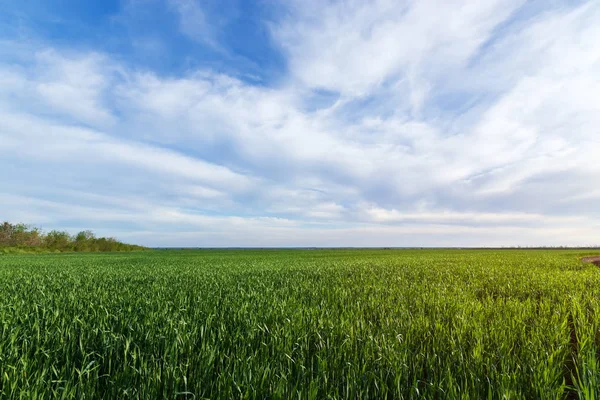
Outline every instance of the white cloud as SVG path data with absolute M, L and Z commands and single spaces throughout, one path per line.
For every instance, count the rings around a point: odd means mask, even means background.
M 57 164 L 80 170 L 84 178 L 89 168 L 106 168 L 106 173 L 113 172 L 115 164 L 123 168 L 132 168 L 158 174 L 157 178 L 170 179 L 176 178 L 205 183 L 215 187 L 227 188 L 228 192 L 234 193 L 246 190 L 259 181 L 233 171 L 225 167 L 187 156 L 160 147 L 119 139 L 85 128 L 60 125 L 27 115 L 0 112 L 0 136 L 5 146 L 5 152 L 17 157 L 37 162 L 43 161 L 49 165 Z
M 545 225 L 545 224 L 557 222 L 574 226 L 585 222 L 585 218 L 580 216 L 551 216 L 538 214 L 520 213 L 465 212 L 445 211 L 404 213 L 394 209 L 390 210 L 374 207 L 366 210 L 366 214 L 374 222 L 385 222 L 389 223 L 393 222 L 452 223 L 461 223 L 469 225 L 476 224 L 492 225 L 499 224 L 527 224 L 532 223 Z
M 7 63 L 0 65 L 0 83 L 2 87 L 0 97 L 5 100 L 3 106 L 14 107 L 18 112 L 25 108 L 40 114 L 66 118 L 76 122 L 98 126 L 108 126 L 115 122 L 115 118 L 106 104 L 105 92 L 109 87 L 118 67 L 107 57 L 96 53 L 69 55 L 59 54 L 53 50 L 28 49 L 34 52 L 33 56 L 25 59 L 26 66 Z
M 216 21 L 209 21 L 209 17 L 202 6 L 205 1 L 193 0 L 168 0 L 169 6 L 178 13 L 180 28 L 181 32 L 193 40 L 204 43 L 215 50 L 224 51 L 218 40 L 218 33 L 214 23 Z
M 374 2 L 354 1 L 338 2 L 294 1 L 294 11 L 287 22 L 272 27 L 284 50 L 289 54 L 292 73 L 308 86 L 338 91 L 345 95 L 358 96 L 367 95 L 379 86 L 390 80 L 405 82 L 402 88 L 408 90 L 407 96 L 414 109 L 418 108 L 427 94 L 428 79 L 436 79 L 447 74 L 449 70 L 462 67 L 492 33 L 494 28 L 505 19 L 522 4 L 523 0 L 499 0 L 480 2 L 400 1 L 378 0 Z

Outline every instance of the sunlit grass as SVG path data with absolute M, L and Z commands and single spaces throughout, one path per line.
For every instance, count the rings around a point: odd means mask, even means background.
M 126 254 L 17 255 L 0 257 L 0 398 L 238 398 L 363 399 L 368 398 L 559 399 L 576 393 L 589 400 L 600 396 L 600 365 L 597 357 L 600 343 L 600 268 L 579 262 L 580 253 L 568 251 L 355 250 L 203 251 L 160 251 Z

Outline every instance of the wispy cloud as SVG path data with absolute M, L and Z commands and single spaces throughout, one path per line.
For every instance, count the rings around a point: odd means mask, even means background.
M 169 0 L 169 5 L 178 13 L 180 28 L 183 33 L 192 39 L 202 42 L 216 49 L 220 48 L 216 35 L 215 26 L 210 23 L 204 9 L 202 7 L 202 3 L 196 0 Z

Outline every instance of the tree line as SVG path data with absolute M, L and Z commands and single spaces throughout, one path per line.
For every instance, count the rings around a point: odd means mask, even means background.
M 71 235 L 65 231 L 53 230 L 45 233 L 37 227 L 21 223 L 15 224 L 4 222 L 0 227 L 0 248 L 15 248 L 29 250 L 35 250 L 89 252 L 129 251 L 146 249 L 141 246 L 126 244 L 119 241 L 114 238 L 96 237 L 92 231 L 88 230 L 81 231 L 75 235 Z

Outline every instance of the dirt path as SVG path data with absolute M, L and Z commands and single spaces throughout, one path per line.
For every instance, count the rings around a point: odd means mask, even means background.
M 600 256 L 595 256 L 591 257 L 585 257 L 581 259 L 584 262 L 595 264 L 596 266 L 600 266 Z

